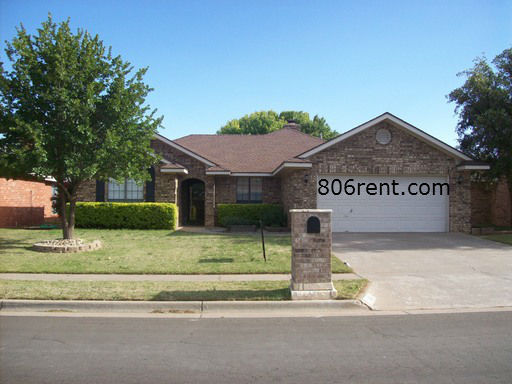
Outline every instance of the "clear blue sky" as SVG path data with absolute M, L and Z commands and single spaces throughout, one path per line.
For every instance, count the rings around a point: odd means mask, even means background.
M 0 18 L 1 60 L 5 61 L 4 40 L 12 38 L 20 22 L 33 33 L 50 11 L 58 22 L 70 16 L 73 28 L 82 27 L 102 38 L 117 53 L 137 67 L 150 66 L 146 80 L 155 90 L 147 100 L 165 116 L 161 133 L 172 139 L 192 133 L 213 133 L 228 120 L 259 110 L 302 110 L 325 117 L 333 129 L 343 132 L 384 112 L 388 111 L 452 145 L 456 145 L 454 105 L 448 104 L 445 96 L 464 81 L 457 73 L 472 66 L 472 59 L 483 54 L 490 59 L 512 44 L 512 1 L 300 1 L 242 1 L 146 1 L 0 0 Z

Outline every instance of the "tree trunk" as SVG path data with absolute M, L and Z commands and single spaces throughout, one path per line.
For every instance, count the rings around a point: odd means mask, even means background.
M 63 188 L 59 186 L 58 190 L 59 190 L 60 211 L 60 215 L 61 225 L 63 232 L 63 239 L 69 239 L 68 223 L 66 210 L 66 206 L 67 200 L 65 192 Z
M 69 211 L 68 230 L 67 228 L 68 234 L 68 239 L 72 239 L 74 237 L 75 217 L 75 213 L 76 201 L 73 197 L 70 203 Z
M 507 178 L 508 189 L 509 193 L 510 209 L 510 218 L 509 223 L 511 227 L 512 225 L 512 175 L 509 175 Z

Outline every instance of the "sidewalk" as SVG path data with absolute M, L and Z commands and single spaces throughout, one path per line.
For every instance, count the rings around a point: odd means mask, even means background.
M 49 281 L 167 281 L 200 282 L 223 281 L 227 282 L 232 281 L 236 282 L 241 281 L 287 281 L 291 279 L 290 274 L 213 274 L 191 275 L 172 275 L 150 274 L 137 275 L 135 274 L 52 274 L 30 273 L 0 273 L 0 280 L 26 280 Z M 357 275 L 352 273 L 336 273 L 331 275 L 333 280 L 352 280 L 361 278 Z

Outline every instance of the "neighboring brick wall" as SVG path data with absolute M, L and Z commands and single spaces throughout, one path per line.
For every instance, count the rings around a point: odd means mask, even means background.
M 512 212 L 511 201 L 507 182 L 505 178 L 502 178 L 497 185 L 492 196 L 493 205 L 492 206 L 491 215 L 493 224 L 500 226 L 508 226 L 512 225 Z
M 461 173 L 455 173 L 457 160 L 423 141 L 418 139 L 403 129 L 384 122 L 361 132 L 321 152 L 314 155 L 309 159 L 314 163 L 311 170 L 295 171 L 291 177 L 283 174 L 282 181 L 282 198 L 286 209 L 301 208 L 316 208 L 316 188 L 318 175 L 325 174 L 354 175 L 413 175 L 448 176 L 450 187 L 450 231 L 469 232 L 471 212 L 469 178 L 467 174 L 462 175 L 463 179 L 461 185 L 456 181 Z M 391 142 L 386 145 L 377 144 L 374 133 L 381 128 L 386 128 L 391 132 L 392 138 Z M 308 183 L 304 184 L 304 175 L 309 175 Z
M 0 227 L 14 227 L 39 225 L 44 223 L 45 219 L 54 218 L 57 216 L 52 213 L 52 189 L 51 185 L 40 182 L 17 180 L 9 180 L 0 178 Z
M 511 225 L 511 217 L 512 213 L 507 182 L 503 177 L 497 184 L 490 184 L 482 182 L 475 182 L 471 183 L 471 225 L 476 226 L 488 225 L 507 226 Z
M 471 222 L 472 226 L 486 225 L 490 225 L 492 223 L 491 214 L 491 197 L 493 189 L 491 186 L 485 183 L 473 182 L 471 185 Z

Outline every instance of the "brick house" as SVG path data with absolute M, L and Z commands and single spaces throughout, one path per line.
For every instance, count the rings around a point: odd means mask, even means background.
M 81 201 L 150 201 L 175 203 L 179 206 L 180 225 L 188 224 L 212 226 L 216 224 L 216 206 L 223 203 L 275 203 L 283 205 L 285 210 L 296 208 L 332 208 L 333 231 L 391 232 L 396 231 L 441 232 L 446 231 L 469 232 L 471 227 L 471 190 L 470 173 L 476 170 L 487 170 L 488 166 L 474 161 L 468 156 L 389 113 L 385 113 L 329 141 L 301 133 L 298 125 L 292 122 L 277 131 L 264 135 L 190 135 L 172 141 L 158 134 L 152 142 L 152 148 L 163 157 L 161 164 L 151 169 L 152 181 L 140 186 L 129 180 L 119 185 L 116 181 L 89 183 L 83 186 L 79 192 Z M 362 183 L 359 193 L 349 195 L 340 191 L 347 183 L 356 186 Z M 446 186 L 446 191 L 421 195 L 417 188 L 436 190 L 434 186 Z M 331 193 L 321 194 L 320 183 L 327 185 Z M 394 180 L 398 185 L 396 193 L 388 191 Z M 373 184 L 381 190 L 374 195 Z M 412 185 L 415 189 L 411 194 L 407 187 Z M 371 184 L 370 190 L 364 189 Z
M 54 193 L 51 181 L 42 182 L 27 180 L 17 180 L 0 178 L 0 227 L 12 227 L 35 226 L 40 225 L 49 220 L 56 220 L 57 216 L 52 209 L 52 197 Z

